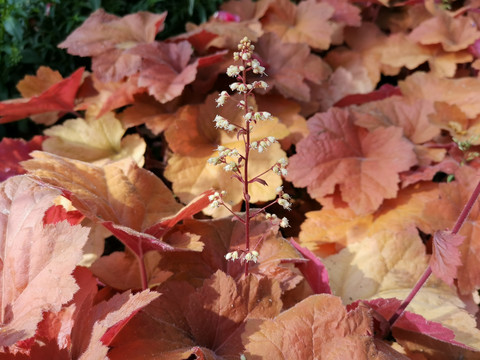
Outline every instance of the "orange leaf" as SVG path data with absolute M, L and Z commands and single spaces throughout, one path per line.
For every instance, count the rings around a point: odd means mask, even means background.
M 245 356 L 254 358 L 287 359 L 295 360 L 340 358 L 345 359 L 380 359 L 384 358 L 377 350 L 373 341 L 373 336 L 372 320 L 368 310 L 364 307 L 347 312 L 340 299 L 332 295 L 322 294 L 311 296 L 281 314 L 272 320 L 248 320 L 242 339 L 246 349 Z
M 34 115 L 52 111 L 73 111 L 76 93 L 81 82 L 84 68 L 79 68 L 69 77 L 51 86 L 39 95 L 30 98 L 5 101 L 0 103 L 0 123 L 5 123 L 10 122 Z
M 326 2 L 319 3 L 314 0 L 303 1 L 297 5 L 287 0 L 278 0 L 271 3 L 265 15 L 261 20 L 263 28 L 266 32 L 274 32 L 286 43 L 306 43 L 312 48 L 318 50 L 324 50 L 330 48 L 331 39 L 333 32 L 333 26 L 329 20 L 334 13 L 334 9 Z
M 146 232 L 148 228 L 165 220 L 167 227 L 182 219 L 191 215 L 191 210 L 183 209 L 163 182 L 151 172 L 140 168 L 133 162 L 114 163 L 99 167 L 84 162 L 63 158 L 55 155 L 42 152 L 33 153 L 34 159 L 23 163 L 24 167 L 38 179 L 43 182 L 60 189 L 76 208 L 86 216 L 100 223 L 112 232 L 133 251 L 138 254 L 140 250 L 138 245 L 142 243 L 142 251 L 156 250 L 174 250 L 173 246 Z M 192 237 L 189 241 L 179 245 L 180 248 L 197 250 L 201 250 L 202 244 Z M 197 199 L 192 205 L 194 210 L 199 210 L 198 206 L 207 200 Z M 204 193 L 203 197 L 207 198 L 210 193 Z
M 445 12 L 440 12 L 434 17 L 424 21 L 410 33 L 409 37 L 414 40 L 424 45 L 441 44 L 444 50 L 452 52 L 465 49 L 470 45 L 480 38 L 480 32 L 476 26 L 472 26 L 472 19 L 468 17 L 462 16 L 453 17 L 448 12 L 444 11 Z
M 420 99 L 427 99 L 433 101 L 439 101 L 444 102 L 450 105 L 456 105 L 469 118 L 473 118 L 480 114 L 480 103 L 476 95 L 480 90 L 480 83 L 477 78 L 468 77 L 455 79 L 451 79 L 439 78 L 432 74 L 418 71 L 399 82 L 399 86 L 404 96 Z
M 412 144 L 402 137 L 402 129 L 395 127 L 379 128 L 371 132 L 365 130 L 354 125 L 350 111 L 333 108 L 327 112 L 317 114 L 308 120 L 310 135 L 297 144 L 297 153 L 290 158 L 289 172 L 287 179 L 293 182 L 295 186 L 306 187 L 312 197 L 319 198 L 335 192 L 335 186 L 339 185 L 340 192 L 343 200 L 358 214 L 365 214 L 373 212 L 380 206 L 384 199 L 393 198 L 397 195 L 399 177 L 398 173 L 407 170 L 417 163 Z

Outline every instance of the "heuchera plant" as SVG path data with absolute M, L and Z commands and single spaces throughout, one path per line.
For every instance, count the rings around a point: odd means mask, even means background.
M 291 210 L 290 196 L 284 192 L 281 186 L 276 189 L 278 198 L 266 205 L 260 209 L 251 209 L 250 203 L 249 187 L 251 183 L 257 182 L 267 187 L 268 185 L 262 176 L 271 171 L 280 176 L 286 176 L 288 161 L 284 158 L 280 159 L 268 169 L 254 176 L 249 173 L 249 157 L 250 151 L 257 151 L 261 153 L 268 150 L 269 146 L 277 141 L 275 137 L 268 136 L 258 141 L 251 141 L 251 133 L 254 129 L 257 122 L 271 120 L 271 113 L 264 111 L 254 111 L 253 107 L 249 106 L 249 98 L 254 96 L 253 91 L 257 89 L 266 89 L 268 85 L 265 81 L 260 80 L 249 83 L 247 79 L 248 72 L 259 75 L 266 75 L 265 69 L 253 55 L 254 46 L 248 38 L 244 37 L 238 45 L 238 51 L 233 53 L 233 60 L 241 63 L 237 65 L 230 65 L 227 70 L 227 75 L 236 79 L 230 86 L 231 90 L 239 93 L 244 98 L 237 103 L 239 109 L 243 111 L 243 125 L 236 125 L 218 114 L 214 119 L 215 127 L 230 132 L 236 132 L 236 136 L 243 139 L 244 149 L 229 148 L 221 145 L 216 148 L 217 156 L 210 158 L 207 162 L 213 165 L 223 165 L 224 170 L 232 173 L 232 177 L 240 182 L 243 188 L 243 196 L 245 203 L 245 215 L 241 216 L 233 212 L 223 199 L 225 191 L 217 192 L 209 196 L 212 208 L 225 207 L 238 220 L 245 225 L 245 248 L 226 253 L 225 258 L 232 261 L 239 260 L 245 263 L 245 275 L 248 275 L 249 262 L 257 262 L 259 254 L 257 250 L 258 242 L 251 250 L 250 237 L 250 223 L 252 219 L 277 202 L 286 210 Z M 219 106 L 223 106 L 226 101 L 233 100 L 226 91 L 222 91 L 216 101 Z M 289 226 L 288 219 L 284 216 L 279 223 L 283 229 Z M 276 215 L 267 214 L 267 219 L 276 220 Z
M 28 117 L 41 127 L 31 140 L 4 138 L 0 144 L 0 359 L 242 359 L 479 359 L 480 335 L 478 324 L 480 241 L 480 156 L 480 18 L 475 0 L 449 4 L 442 2 L 352 2 L 345 0 L 230 0 L 203 25 L 188 24 L 186 33 L 159 42 L 167 15 L 142 12 L 119 17 L 98 9 L 58 46 L 73 55 L 91 58 L 92 66 L 65 77 L 45 65 L 16 85 L 23 98 L 0 102 L 0 122 L 5 123 Z M 104 251 L 113 242 L 117 247 Z

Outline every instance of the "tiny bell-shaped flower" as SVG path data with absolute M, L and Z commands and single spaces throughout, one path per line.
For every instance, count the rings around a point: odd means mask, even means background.
M 229 95 L 226 91 L 222 91 L 219 95 L 219 97 L 215 100 L 217 104 L 217 107 L 223 106 L 225 103 L 225 102 L 229 96 Z
M 290 226 L 289 223 L 288 219 L 285 217 L 283 217 L 280 223 L 280 227 L 285 228 Z

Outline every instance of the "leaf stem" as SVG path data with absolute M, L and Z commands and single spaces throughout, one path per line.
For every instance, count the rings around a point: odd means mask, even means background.
M 139 265 L 140 273 L 141 278 L 142 290 L 146 290 L 148 287 L 148 283 L 146 270 L 144 260 L 144 255 L 141 242 L 139 240 L 139 253 L 137 256 L 138 261 Z
M 432 272 L 430 265 L 429 265 L 408 296 L 404 300 L 389 320 L 390 327 L 391 328 L 404 312 L 406 308 L 424 284 L 425 284 Z M 465 222 L 468 216 L 480 194 L 480 180 L 476 186 L 473 192 L 459 216 L 452 230 L 452 234 L 457 234 Z

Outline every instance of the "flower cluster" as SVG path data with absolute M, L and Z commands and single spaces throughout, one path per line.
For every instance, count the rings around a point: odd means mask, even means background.
M 282 186 L 277 191 L 277 198 L 267 205 L 260 209 L 251 209 L 249 202 L 249 184 L 255 181 L 267 185 L 261 177 L 269 171 L 284 177 L 287 173 L 286 167 L 288 163 L 286 159 L 280 159 L 272 166 L 260 174 L 253 177 L 248 173 L 249 154 L 251 149 L 261 153 L 267 151 L 270 146 L 278 141 L 274 136 L 267 136 L 260 140 L 251 141 L 251 133 L 258 122 L 271 120 L 272 116 L 269 112 L 256 110 L 248 104 L 249 97 L 253 96 L 253 90 L 258 89 L 265 89 L 269 86 L 265 81 L 259 80 L 247 83 L 247 73 L 251 72 L 256 75 L 266 76 L 265 69 L 253 55 L 254 46 L 246 36 L 239 42 L 238 51 L 234 52 L 233 57 L 235 61 L 240 61 L 241 65 L 230 65 L 225 73 L 236 80 L 229 86 L 232 91 L 237 92 L 242 99 L 237 102 L 238 107 L 243 113 L 243 124 L 232 124 L 225 118 L 219 115 L 213 120 L 216 128 L 229 132 L 237 131 L 237 139 L 243 139 L 245 147 L 241 151 L 220 146 L 215 149 L 217 155 L 208 159 L 208 163 L 215 165 L 223 165 L 224 170 L 232 173 L 232 177 L 241 182 L 243 190 L 245 205 L 245 215 L 239 215 L 232 211 L 223 200 L 225 192 L 217 192 L 209 197 L 212 209 L 223 206 L 232 213 L 234 217 L 245 225 L 245 249 L 232 251 L 225 255 L 226 260 L 239 260 L 245 263 L 245 274 L 248 274 L 248 264 L 258 262 L 259 252 L 251 249 L 249 235 L 250 220 L 274 204 L 278 203 L 285 209 L 290 210 L 292 201 L 289 195 L 284 192 Z M 223 106 L 226 101 L 234 99 L 226 91 L 222 91 L 216 100 L 217 107 Z M 267 219 L 275 220 L 281 228 L 289 227 L 288 218 L 279 219 L 274 215 L 267 214 Z
M 272 169 L 273 172 L 278 175 L 281 176 L 285 177 L 288 173 L 286 167 L 288 164 L 288 160 L 284 158 L 282 158 L 278 160 L 276 164 Z
M 235 251 L 230 252 L 225 255 L 225 259 L 228 261 L 234 261 L 239 259 L 246 262 L 252 262 L 257 263 L 259 255 L 258 251 L 254 250 L 253 250 L 242 255 L 239 255 L 239 253 L 236 249 Z

